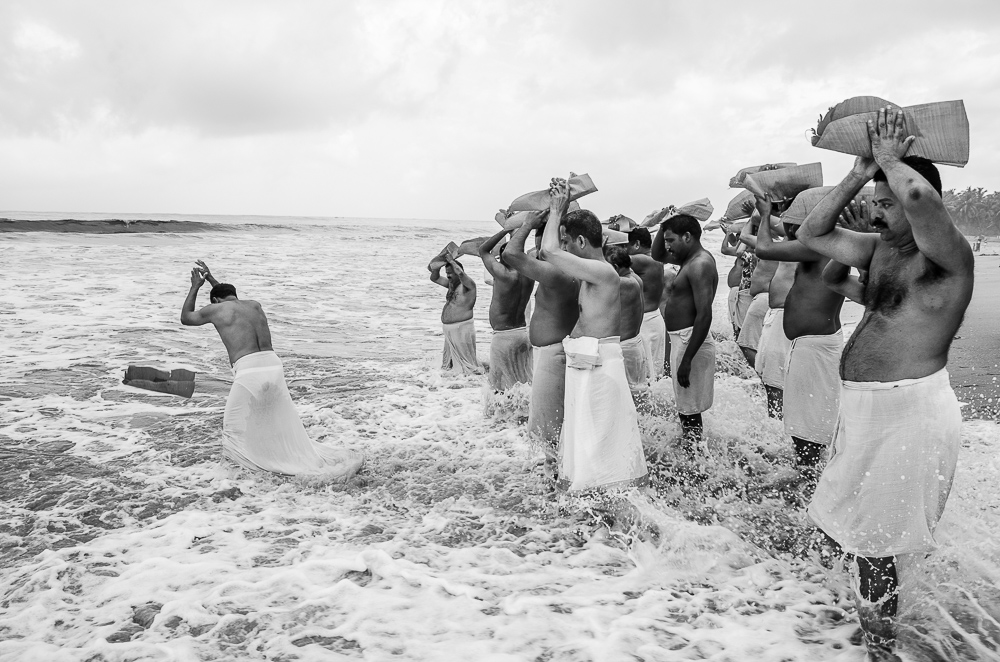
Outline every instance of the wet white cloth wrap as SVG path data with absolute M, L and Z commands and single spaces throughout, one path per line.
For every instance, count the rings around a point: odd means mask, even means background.
M 626 374 L 630 388 L 641 388 L 649 385 L 650 375 L 648 353 L 644 340 L 640 334 L 632 338 L 620 342 Z
M 786 363 L 783 403 L 783 420 L 786 435 L 829 446 L 832 441 L 839 411 L 840 388 L 839 366 L 844 344 L 842 329 L 833 334 L 801 336 L 792 340 Z
M 234 381 L 227 400 L 223 423 L 223 456 L 248 469 L 268 471 L 281 474 L 309 476 L 332 480 L 346 479 L 355 474 L 363 462 L 361 454 L 349 450 L 333 448 L 313 441 L 309 438 L 296 410 L 286 385 L 281 360 L 272 350 L 245 355 L 233 365 Z
M 783 389 L 785 382 L 785 368 L 790 347 L 790 341 L 784 333 L 783 324 L 784 309 L 770 309 L 765 317 L 755 360 L 755 369 L 766 386 Z
M 490 386 L 497 391 L 505 391 L 517 383 L 530 384 L 532 375 L 532 348 L 529 341 L 527 327 L 519 328 L 493 332 L 490 348 L 490 361 L 488 379 Z
M 813 522 L 840 544 L 846 552 L 867 557 L 883 557 L 927 551 L 935 547 L 934 530 L 942 514 L 951 489 L 960 443 L 961 411 L 945 368 L 927 377 L 890 382 L 842 382 L 840 414 L 831 450 L 831 457 L 822 474 L 807 513 Z
M 442 360 L 442 369 L 465 374 L 481 374 L 482 370 L 477 357 L 475 324 L 473 318 L 462 322 L 443 324 L 444 344 Z
M 640 329 L 640 333 L 646 348 L 649 365 L 651 381 L 663 376 L 666 350 L 666 329 L 663 317 L 658 309 L 644 314 Z
M 636 411 L 626 377 L 619 337 L 601 338 L 566 338 L 563 343 L 567 358 L 565 402 L 565 417 L 560 439 L 559 468 L 560 483 L 571 493 L 603 488 L 608 489 L 638 484 L 644 481 L 647 473 Z
M 692 360 L 688 387 L 681 387 L 677 380 L 677 371 L 690 343 L 693 327 L 686 328 L 669 332 L 671 353 L 672 380 L 678 413 L 685 415 L 692 415 L 704 412 L 712 406 L 714 399 L 714 380 L 716 364 L 716 344 L 710 332 Z

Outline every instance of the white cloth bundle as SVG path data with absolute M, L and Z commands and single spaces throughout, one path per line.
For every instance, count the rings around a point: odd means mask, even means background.
M 363 457 L 354 451 L 332 448 L 309 439 L 293 403 L 286 385 L 281 360 L 272 350 L 245 355 L 232 366 L 235 378 L 227 400 L 223 424 L 223 455 L 246 469 L 271 471 L 280 474 L 315 477 L 325 480 L 345 480 L 355 474 L 363 463 Z

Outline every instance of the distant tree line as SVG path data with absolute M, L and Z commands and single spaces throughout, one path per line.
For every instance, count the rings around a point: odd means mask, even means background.
M 1000 236 L 1000 191 L 988 192 L 983 188 L 974 188 L 970 187 L 962 191 L 948 190 L 943 191 L 943 200 L 957 226 L 967 235 L 977 236 L 981 234 L 989 236 Z

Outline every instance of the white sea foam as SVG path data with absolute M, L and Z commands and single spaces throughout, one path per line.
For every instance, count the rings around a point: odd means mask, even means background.
M 848 577 L 817 554 L 780 424 L 766 417 L 759 383 L 741 368 L 719 297 L 715 326 L 726 371 L 718 376 L 716 405 L 706 416 L 706 442 L 693 461 L 674 449 L 678 428 L 669 385 L 662 380 L 639 405 L 646 448 L 656 457 L 653 486 L 612 505 L 559 501 L 547 492 L 538 451 L 523 435 L 524 393 L 485 403 L 480 379 L 443 376 L 439 370 L 441 289 L 427 281 L 425 264 L 450 238 L 487 234 L 489 225 L 468 223 L 452 231 L 414 224 L 383 224 L 375 233 L 348 221 L 345 226 L 167 235 L 5 235 L 0 254 L 6 285 L 0 293 L 0 494 L 0 660 L 635 660 L 862 660 Z M 262 301 L 302 419 L 313 439 L 365 452 L 366 473 L 345 487 L 242 473 L 218 462 L 221 413 L 231 372 L 213 330 L 182 328 L 178 320 L 192 261 L 202 257 L 244 297 Z M 1000 501 L 997 426 L 990 422 L 967 422 L 954 493 L 939 531 L 940 549 L 927 559 L 907 559 L 902 609 L 906 652 L 915 660 L 999 659 Z M 199 389 L 190 401 L 124 387 L 119 380 L 129 363 L 197 370 Z M 465 260 L 481 291 L 476 317 L 482 357 L 488 356 L 488 288 L 479 265 Z M 369 248 L 372 233 L 385 243 Z

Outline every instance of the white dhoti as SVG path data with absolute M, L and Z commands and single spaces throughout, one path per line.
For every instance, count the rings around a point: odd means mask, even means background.
M 783 389 L 785 381 L 785 367 L 791 343 L 784 332 L 783 325 L 784 309 L 770 309 L 765 317 L 755 360 L 755 369 L 766 386 Z
M 839 366 L 844 344 L 842 331 L 838 330 L 835 334 L 802 336 L 791 341 L 785 369 L 783 408 L 784 429 L 787 435 L 815 443 L 829 445 L 832 441 L 839 410 L 840 388 Z
M 884 557 L 930 550 L 937 546 L 932 534 L 942 514 L 951 489 L 960 442 L 961 411 L 945 368 L 927 377 L 890 382 L 842 382 L 840 413 L 829 462 L 823 472 L 808 511 L 809 517 L 848 552 L 865 557 Z
M 488 377 L 489 384 L 495 391 L 505 391 L 517 383 L 530 384 L 532 372 L 532 348 L 528 339 L 528 333 L 525 327 L 502 331 L 494 331 L 491 342 L 490 351 L 490 363 Z
M 741 329 L 737 342 L 740 347 L 757 350 L 759 345 L 764 319 L 769 309 L 767 291 L 753 297 L 748 307 L 742 323 Z
M 644 314 L 640 329 L 640 334 L 646 349 L 650 372 L 649 378 L 651 382 L 664 375 L 664 369 L 666 346 L 666 329 L 663 316 L 658 309 Z
M 650 377 L 648 352 L 642 336 L 638 335 L 628 340 L 620 341 L 626 375 L 630 388 L 636 389 L 648 386 Z
M 482 370 L 477 357 L 475 324 L 473 318 L 465 321 L 454 323 L 443 324 L 444 344 L 442 363 L 442 369 L 465 374 L 481 374 Z
M 527 430 L 531 437 L 544 441 L 553 447 L 557 444 L 563 423 L 565 387 L 566 359 L 562 343 L 561 342 L 541 347 L 533 347 L 533 370 Z
M 738 291 L 737 296 L 735 313 L 733 323 L 735 328 L 742 329 L 743 324 L 750 306 L 754 298 L 748 289 Z
M 617 337 L 600 339 L 583 337 L 563 340 L 567 357 L 565 403 L 565 417 L 560 440 L 559 468 L 560 481 L 571 493 L 601 488 L 626 487 L 644 482 L 647 472 L 635 407 L 627 382 L 621 348 Z
M 286 385 L 281 360 L 272 350 L 245 355 L 232 366 L 235 377 L 227 400 L 223 423 L 223 456 L 248 469 L 263 470 L 286 475 L 302 475 L 332 480 L 342 480 L 354 475 L 364 462 L 361 454 L 349 450 L 332 448 L 309 439 L 293 403 Z
M 710 332 L 692 359 L 688 387 L 683 387 L 678 383 L 677 372 L 690 342 L 693 326 L 670 332 L 672 378 L 676 404 L 678 413 L 685 415 L 699 414 L 709 409 L 714 402 L 714 377 L 716 365 L 716 346 Z

